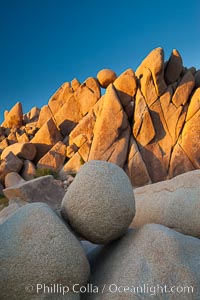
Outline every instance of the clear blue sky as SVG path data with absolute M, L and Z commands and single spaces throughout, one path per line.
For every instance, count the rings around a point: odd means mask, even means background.
M 131 67 L 135 70 L 145 56 L 154 48 L 160 46 L 164 48 L 167 59 L 172 49 L 179 49 L 186 67 L 194 66 L 200 69 L 200 0 L 187 1 L 173 0 L 164 1 L 158 0 L 109 0 L 83 0 L 70 0 L 0 0 L 0 122 L 3 118 L 3 111 L 12 107 L 17 101 L 21 101 L 25 112 L 34 106 L 40 107 L 45 104 L 57 88 L 65 81 L 70 81 L 76 76 L 82 83 L 88 76 L 95 76 L 101 68 L 111 68 L 118 74 L 124 70 Z

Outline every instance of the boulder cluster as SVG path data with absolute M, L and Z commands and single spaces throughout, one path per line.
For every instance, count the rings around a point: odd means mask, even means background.
M 90 273 L 90 266 L 83 247 L 79 240 L 84 239 L 90 242 L 101 244 L 107 244 L 119 238 L 125 234 L 135 214 L 135 204 L 133 190 L 131 185 L 129 179 L 122 169 L 115 165 L 104 161 L 92 161 L 87 163 L 83 166 L 67 192 L 63 198 L 60 212 L 49 207 L 50 192 L 46 191 L 46 199 L 39 195 L 38 196 L 39 203 L 26 204 L 27 202 L 22 203 L 21 195 L 15 195 L 19 203 L 16 202 L 3 209 L 0 213 L 0 219 L 2 224 L 0 226 L 0 267 L 1 271 L 0 280 L 0 294 L 2 300 L 13 299 L 27 299 L 28 295 L 27 290 L 27 286 L 33 286 L 33 290 L 29 291 L 34 299 L 49 299 L 42 292 L 37 295 L 37 284 L 42 283 L 49 284 L 59 284 L 70 288 L 64 299 L 77 299 L 77 294 L 73 290 L 75 285 L 84 286 L 89 279 Z M 38 191 L 47 185 L 49 189 L 53 183 L 50 176 L 45 176 L 46 182 L 41 186 L 37 186 Z M 33 190 L 29 191 L 24 188 L 24 192 L 30 197 Z M 59 294 L 53 299 L 61 299 Z
M 40 109 L 35 107 L 29 112 L 23 115 L 22 104 L 18 103 L 9 111 L 4 112 L 5 118 L 0 128 L 0 151 L 1 155 L 0 168 L 0 181 L 4 185 L 5 176 L 10 172 L 18 172 L 25 180 L 34 179 L 36 169 L 51 169 L 58 173 L 61 180 L 66 181 L 70 173 L 77 173 L 83 163 L 92 160 L 104 160 L 116 164 L 125 170 L 134 187 L 165 180 L 186 172 L 199 168 L 200 155 L 199 144 L 200 128 L 199 124 L 200 114 L 199 106 L 200 92 L 200 70 L 184 67 L 181 56 L 177 50 L 173 50 L 169 59 L 165 62 L 163 48 L 156 48 L 147 56 L 135 72 L 130 68 L 118 76 L 112 70 L 104 69 L 97 74 L 97 78 L 90 77 L 81 84 L 77 79 L 64 83 L 51 98 L 48 103 Z
M 90 161 L 83 165 L 62 199 L 61 210 L 56 210 L 49 207 L 47 199 L 41 197 L 39 203 L 23 203 L 18 199 L 0 212 L 0 242 L 0 294 L 2 300 L 52 299 L 59 300 L 63 299 L 72 300 L 89 299 L 94 300 L 98 299 L 135 300 L 139 299 L 198 300 L 200 296 L 200 262 L 199 258 L 200 242 L 200 224 L 199 220 L 200 208 L 200 189 L 199 185 L 200 171 L 196 170 L 178 176 L 172 179 L 138 188 L 133 191 L 129 178 L 121 168 L 114 164 L 103 161 Z M 52 176 L 45 176 L 46 183 Z
M 174 49 L 169 59 L 164 61 L 163 48 L 156 48 L 149 54 L 135 72 L 130 68 L 118 76 L 114 71 L 107 69 L 101 70 L 95 78 L 90 77 L 82 84 L 76 79 L 63 84 L 42 109 L 36 107 L 24 115 L 21 103 L 17 103 L 10 111 L 5 112 L 5 117 L 0 129 L 0 199 L 4 196 L 8 199 L 9 205 L 0 211 L 0 299 L 5 300 L 9 299 L 58 300 L 64 299 L 71 300 L 89 299 L 94 300 L 134 300 L 139 299 L 200 300 L 200 223 L 199 219 L 200 211 L 200 148 L 200 70 L 184 68 L 181 55 Z

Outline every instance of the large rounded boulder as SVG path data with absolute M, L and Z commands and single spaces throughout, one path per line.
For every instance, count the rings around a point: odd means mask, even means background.
M 26 205 L 21 208 L 0 226 L 0 235 L 1 239 L 0 250 L 0 267 L 1 271 L 0 282 L 0 294 L 2 300 L 13 299 L 18 299 L 22 300 L 31 299 L 50 299 L 51 291 L 48 296 L 48 287 L 50 288 L 55 286 L 56 292 L 53 299 L 62 299 L 62 287 L 66 287 L 65 299 L 77 299 L 78 295 L 72 293 L 74 284 L 84 285 L 87 281 L 89 276 L 89 264 L 85 255 L 84 250 L 80 243 L 67 227 L 51 209 L 45 203 L 35 203 Z
M 61 212 L 63 216 L 70 224 L 73 229 L 82 237 L 94 243 L 104 244 L 118 238 L 124 234 L 129 226 L 135 214 L 135 204 L 133 190 L 129 179 L 123 170 L 116 165 L 103 161 L 97 161 L 93 160 L 83 165 L 70 186 L 63 199 L 61 207 Z

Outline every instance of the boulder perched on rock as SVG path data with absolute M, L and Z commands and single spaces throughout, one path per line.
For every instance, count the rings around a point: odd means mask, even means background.
M 24 201 L 31 203 L 34 202 L 42 202 L 46 203 L 50 206 L 55 209 L 59 209 L 63 198 L 65 193 L 63 188 L 60 187 L 56 182 L 51 175 L 46 175 L 48 176 L 43 176 L 26 182 L 22 182 L 14 186 L 7 188 L 3 191 L 5 195 L 8 199 L 12 199 L 17 197 Z
M 71 294 L 73 284 L 85 285 L 89 276 L 89 265 L 83 249 L 79 242 L 71 232 L 50 208 L 44 203 L 27 204 L 20 209 L 0 226 L 0 234 L 1 238 L 0 255 L 1 272 L 0 281 L 0 292 L 2 300 L 13 299 L 25 300 L 29 298 L 34 299 L 43 299 L 47 297 L 42 288 L 37 290 L 38 284 L 47 285 L 56 284 L 69 287 L 69 298 L 66 290 L 65 298 L 70 299 L 77 299 L 77 295 Z M 61 294 L 56 294 L 53 299 L 63 299 Z M 29 289 L 30 285 L 34 288 Z
M 200 238 L 200 224 L 199 220 L 200 210 L 200 189 L 199 185 L 200 179 L 200 170 L 196 170 L 178 176 L 172 179 L 150 185 L 136 189 L 134 191 L 136 202 L 136 215 L 130 227 L 139 227 L 148 223 L 155 223 L 164 225 L 168 227 L 186 234 Z
M 102 69 L 102 70 L 98 72 L 97 77 L 98 80 L 101 86 L 101 87 L 106 88 L 109 84 L 114 82 L 117 77 L 116 73 L 113 71 L 109 69 Z
M 133 102 L 133 97 L 135 96 L 137 89 L 137 84 L 135 74 L 132 69 L 129 69 L 121 74 L 114 82 L 114 85 L 117 91 L 117 93 L 121 102 L 123 107 L 127 107 L 132 100 Z
M 104 161 L 91 161 L 82 166 L 80 170 L 71 184 L 63 199 L 62 204 L 61 212 L 64 218 L 66 218 L 74 230 L 87 240 L 88 240 L 94 243 L 107 243 L 119 237 L 124 234 L 131 222 L 135 214 L 134 197 L 133 191 L 129 179 L 122 169 L 115 165 Z
M 125 299 L 132 300 L 143 299 L 147 300 L 151 299 L 161 299 L 172 300 L 176 299 L 187 300 L 198 300 L 200 297 L 200 292 L 199 288 L 200 282 L 200 274 L 199 270 L 200 266 L 199 254 L 200 240 L 192 237 L 183 235 L 161 225 L 153 224 L 147 224 L 135 231 L 131 230 L 122 238 L 109 245 L 105 246 L 101 249 L 99 245 L 90 255 L 92 266 L 90 284 L 99 288 L 99 293 L 86 294 L 85 299 L 99 300 L 110 299 L 120 300 Z
M 4 149 L 1 155 L 1 159 L 4 159 L 8 154 L 8 153 L 12 152 L 12 153 L 20 158 L 31 160 L 33 160 L 36 155 L 36 148 L 34 144 L 30 143 L 16 143 L 14 144 L 9 146 Z

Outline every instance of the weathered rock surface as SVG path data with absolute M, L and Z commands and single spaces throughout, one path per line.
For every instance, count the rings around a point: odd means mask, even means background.
M 88 78 L 76 91 L 74 95 L 75 98 L 79 104 L 82 116 L 85 116 L 96 103 L 99 100 L 100 96 L 100 88 L 98 83 L 97 80 L 91 77 L 92 78 Z
M 73 229 L 83 237 L 88 240 L 94 243 L 107 243 L 123 235 L 131 222 L 135 213 L 134 200 L 134 196 L 130 182 L 125 173 L 117 166 L 108 162 L 98 161 L 90 161 L 82 167 L 71 184 L 64 198 L 63 197 L 61 212 L 63 217 L 67 219 Z
M 21 201 L 22 202 L 9 203 L 9 205 L 2 210 L 0 212 L 0 224 L 1 224 L 7 220 L 9 218 L 20 208 L 24 205 L 28 203 L 26 203 Z
M 114 87 L 115 87 L 119 98 L 123 107 L 124 107 L 128 106 L 131 101 L 133 101 L 133 97 L 135 96 L 137 89 L 137 85 L 136 78 L 134 72 L 130 69 L 121 74 L 114 82 Z
M 182 71 L 183 67 L 182 59 L 180 53 L 175 49 L 174 48 L 169 59 L 166 66 L 165 71 L 165 81 L 169 84 L 175 82 L 179 77 Z
M 199 239 L 184 235 L 160 225 L 154 224 L 147 224 L 135 231 L 131 230 L 122 238 L 106 246 L 101 249 L 99 245 L 90 255 L 92 265 L 90 283 L 99 287 L 99 294 L 87 294 L 85 299 L 101 300 L 108 299 L 113 299 L 117 300 L 126 299 L 130 300 L 143 299 L 147 300 L 152 298 L 171 300 L 177 299 L 186 300 L 198 300 L 200 296 L 199 283 L 200 285 L 200 275 L 199 270 L 200 266 L 199 255 L 199 251 L 200 243 Z M 121 288 L 116 291 L 116 287 Z M 189 287 L 184 289 L 180 287 Z
M 19 102 L 13 106 L 13 107 L 6 115 L 4 122 L 2 124 L 3 127 L 10 128 L 20 128 L 22 125 L 23 117 L 22 104 Z
M 151 72 L 152 74 L 153 80 L 158 96 L 160 96 L 165 90 L 167 86 L 164 80 L 164 52 L 162 48 L 157 48 L 153 50 L 152 50 L 148 56 L 144 59 L 142 63 L 138 68 L 136 71 L 136 75 L 139 79 L 142 76 L 144 68 L 148 68 Z
M 23 165 L 23 163 L 21 159 L 16 156 L 11 152 L 6 156 L 6 158 L 5 159 L 0 161 L 0 182 L 4 183 L 5 177 L 6 175 L 11 172 L 16 172 L 18 173 L 21 169 Z
M 65 193 L 63 188 L 60 187 L 55 181 L 51 175 L 46 175 L 48 176 L 43 176 L 29 181 L 20 183 L 17 185 L 7 188 L 3 191 L 5 195 L 8 199 L 12 199 L 17 197 L 24 201 L 26 201 L 30 203 L 35 202 L 42 202 L 46 203 L 50 206 L 55 209 L 59 209 L 63 198 Z
M 14 144 L 9 146 L 4 149 L 1 155 L 1 159 L 5 159 L 7 155 L 11 152 L 15 155 L 19 157 L 20 158 L 29 160 L 33 160 L 35 158 L 36 154 L 36 148 L 34 144 L 30 143 L 16 143 Z
M 67 100 L 57 113 L 54 116 L 56 124 L 59 128 L 63 136 L 64 136 L 68 135 L 71 131 L 78 123 L 81 119 L 82 117 L 79 103 L 78 102 L 75 98 L 73 94 L 67 99 Z
M 69 161 L 67 161 L 65 165 L 63 167 L 59 172 L 59 177 L 60 179 L 65 180 L 66 179 L 68 175 L 72 174 L 76 174 L 79 170 L 82 165 L 83 165 L 84 161 L 82 159 L 81 154 L 80 156 L 79 152 L 76 152 Z
M 53 117 L 53 115 L 48 105 L 46 105 L 42 107 L 40 113 L 37 123 L 37 128 L 41 128 L 49 119 Z
M 127 163 L 125 167 L 125 170 L 134 188 L 142 185 L 150 184 L 151 183 L 151 179 L 149 175 L 148 171 L 144 162 L 141 155 L 136 142 L 132 136 L 130 139 L 129 145 L 129 149 L 128 153 Z
M 37 164 L 37 168 L 47 169 L 51 169 L 55 171 L 59 171 L 61 169 L 66 158 L 66 146 L 60 141 L 59 140 L 51 149 L 51 150 L 42 157 Z
M 43 203 L 25 205 L 0 226 L 1 245 L 0 246 L 0 263 L 1 267 L 0 286 L 1 300 L 14 299 L 26 300 L 27 298 L 36 299 L 44 299 L 47 297 L 41 292 L 37 293 L 36 288 L 38 283 L 44 283 L 49 286 L 52 283 L 57 283 L 63 286 L 67 286 L 71 289 L 74 284 L 78 284 L 83 285 L 87 282 L 89 274 L 89 265 L 82 247 L 79 242 L 70 231 L 49 207 Z M 65 295 L 66 299 L 77 299 L 77 295 L 71 294 L 71 298 Z M 26 288 L 31 283 L 34 289 L 27 292 Z M 52 299 L 62 299 L 58 294 Z
M 73 93 L 71 86 L 69 82 L 65 82 L 52 96 L 49 101 L 48 104 L 49 109 L 53 116 L 54 115 L 62 108 L 62 107 L 71 96 Z
M 190 96 L 193 89 L 195 85 L 195 80 L 193 75 L 189 70 L 184 76 L 180 82 L 172 98 L 172 102 L 174 103 L 176 107 L 179 107 L 181 105 L 185 105 L 188 100 L 189 96 Z
M 25 160 L 23 166 L 22 170 L 21 171 L 21 176 L 27 181 L 35 178 L 36 173 L 36 169 L 34 165 L 31 161 L 27 160 Z
M 23 123 L 26 124 L 34 122 L 37 122 L 38 120 L 39 115 L 40 113 L 40 109 L 36 107 L 33 107 L 28 113 L 23 116 Z
M 136 215 L 130 227 L 139 227 L 148 223 L 154 223 L 161 224 L 178 231 L 191 236 L 200 237 L 200 224 L 199 220 L 200 208 L 200 189 L 199 185 L 200 177 L 200 170 L 196 170 L 178 176 L 172 179 L 139 188 L 134 190 L 136 205 Z
M 7 174 L 5 178 L 5 187 L 8 188 L 21 183 L 24 183 L 25 181 L 18 173 L 14 172 L 11 172 Z
M 39 130 L 35 135 L 31 141 L 36 147 L 37 151 L 37 154 L 35 158 L 36 162 L 48 152 L 57 142 L 62 140 L 62 137 L 54 122 L 52 118 L 50 118 Z
M 123 167 L 126 160 L 128 148 L 128 144 L 130 133 L 130 126 L 126 115 L 123 110 L 115 89 L 111 83 L 106 92 L 105 97 L 95 123 L 94 131 L 94 135 L 88 160 L 103 160 L 111 162 Z

